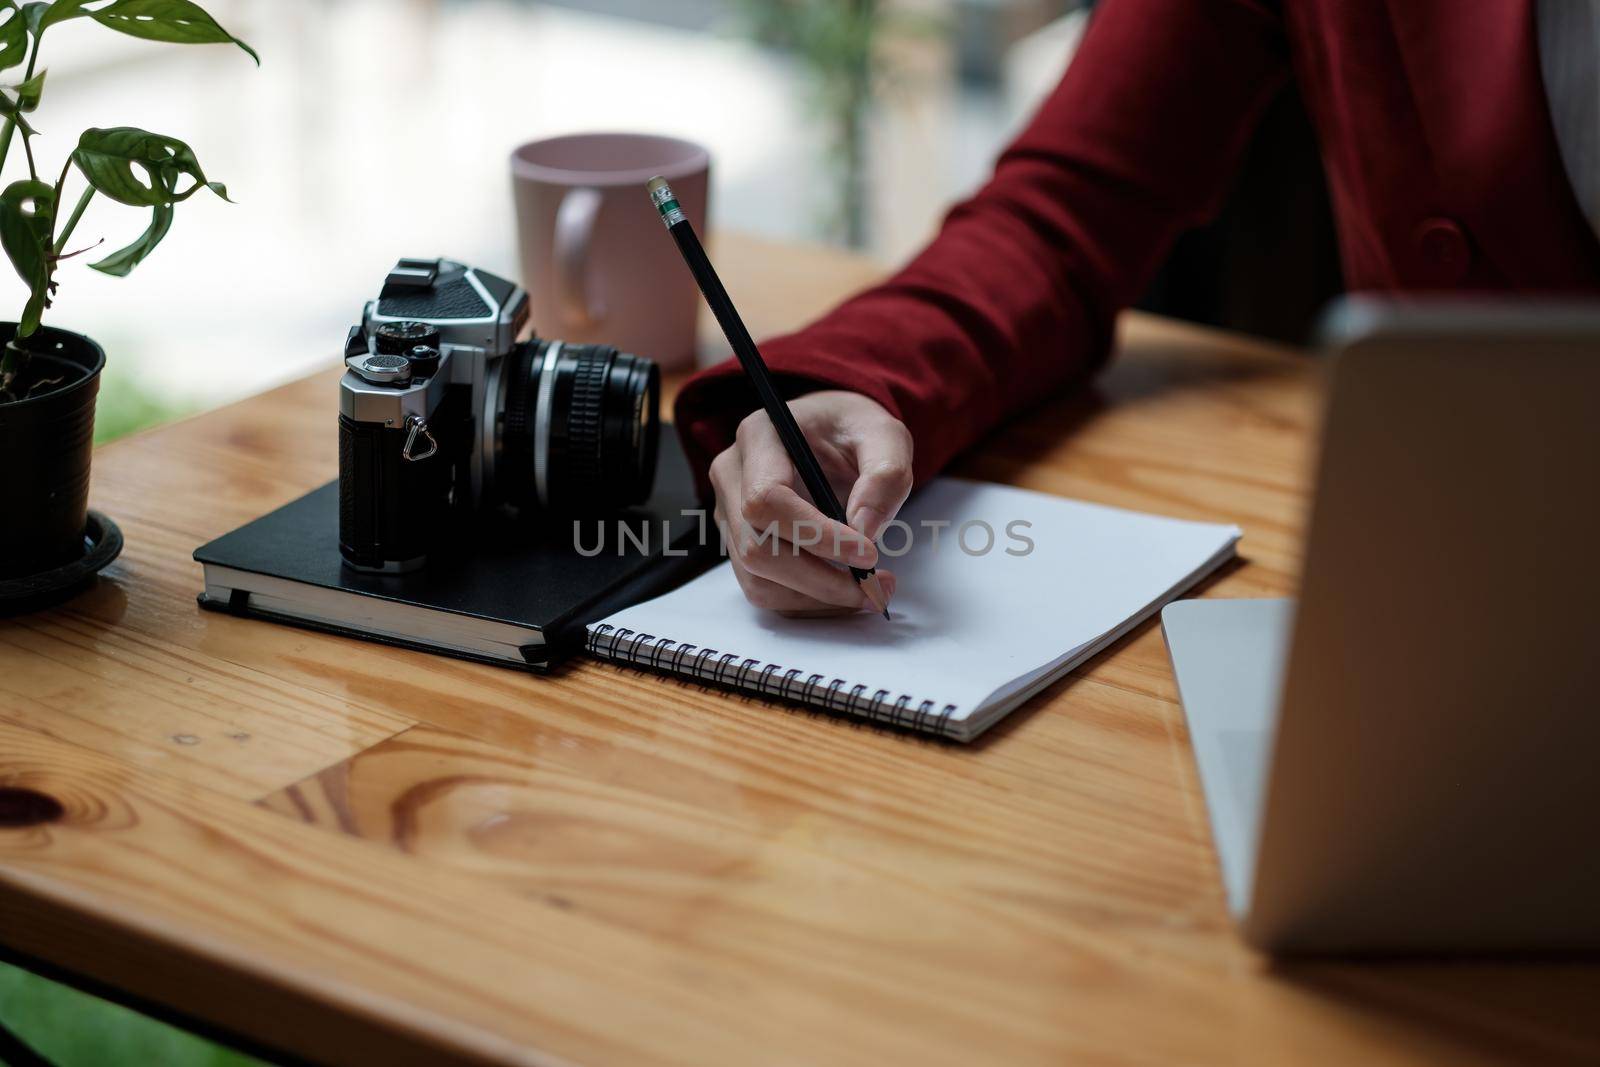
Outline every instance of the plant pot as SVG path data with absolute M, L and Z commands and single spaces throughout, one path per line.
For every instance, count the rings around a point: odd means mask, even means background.
M 61 384 L 18 401 L 0 403 L 0 545 L 0 581 L 26 578 L 66 568 L 82 559 L 90 547 L 85 538 L 95 403 L 105 358 L 103 350 L 87 336 L 43 326 L 27 340 L 32 362 L 24 373 L 32 380 L 63 377 Z M 0 322 L 0 348 L 15 335 L 16 324 Z

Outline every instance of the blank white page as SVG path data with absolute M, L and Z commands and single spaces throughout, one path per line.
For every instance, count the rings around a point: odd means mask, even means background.
M 1042 671 L 1071 669 L 1073 656 L 1146 615 L 1230 556 L 1239 534 L 1237 527 L 1178 520 L 1085 503 L 995 484 L 941 477 L 918 492 L 899 516 L 913 535 L 903 556 L 907 530 L 894 526 L 880 538 L 881 566 L 894 572 L 898 581 L 889 621 L 869 612 L 839 618 L 791 619 L 748 605 L 726 562 L 671 593 L 617 613 L 604 624 L 759 661 L 881 690 L 954 707 L 948 719 L 960 724 L 1018 690 L 1036 688 Z M 969 526 L 960 544 L 956 532 L 971 520 L 982 520 L 994 534 L 992 547 L 982 526 Z M 924 521 L 949 523 L 935 533 Z M 1007 530 L 1031 540 L 1031 549 Z

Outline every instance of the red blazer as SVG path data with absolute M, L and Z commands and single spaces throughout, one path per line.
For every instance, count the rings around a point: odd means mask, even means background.
M 799 332 L 764 343 L 763 354 L 793 393 L 839 387 L 870 395 L 906 423 L 915 438 L 915 477 L 921 483 L 1003 419 L 1094 370 L 1108 355 L 1115 315 L 1141 293 L 1177 234 L 1216 212 L 1254 123 L 1285 78 L 1296 78 L 1317 131 L 1330 186 L 1347 284 L 1351 290 L 1592 290 L 1600 285 L 1600 246 L 1567 181 L 1544 96 L 1531 0 L 1108 0 L 1096 11 L 1074 62 L 1024 133 L 1002 154 L 990 183 L 949 213 L 937 238 L 903 270 Z M 758 405 L 734 365 L 725 364 L 697 375 L 679 395 L 676 421 L 699 471 L 730 442 L 738 420 Z

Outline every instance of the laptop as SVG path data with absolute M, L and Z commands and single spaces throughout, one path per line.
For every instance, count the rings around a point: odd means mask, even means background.
M 1321 450 L 1297 600 L 1189 600 L 1165 608 L 1163 627 L 1197 761 L 1230 910 L 1248 943 L 1273 952 L 1354 953 L 1584 951 L 1600 946 L 1600 306 L 1351 301 L 1336 307 L 1323 326 L 1329 377 Z

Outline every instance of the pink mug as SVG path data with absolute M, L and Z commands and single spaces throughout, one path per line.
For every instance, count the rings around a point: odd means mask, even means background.
M 648 134 L 598 133 L 562 136 L 524 144 L 512 153 L 511 164 L 523 284 L 529 292 L 533 327 L 542 336 L 583 343 L 601 342 L 656 361 L 665 369 L 693 366 L 700 294 L 647 194 L 644 183 L 657 174 L 666 177 L 691 221 L 704 239 L 710 162 L 706 149 L 685 140 Z

